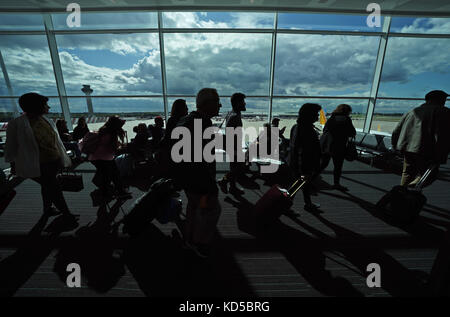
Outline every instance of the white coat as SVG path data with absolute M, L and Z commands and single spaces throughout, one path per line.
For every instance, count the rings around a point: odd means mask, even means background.
M 34 136 L 29 120 L 25 114 L 8 122 L 5 147 L 5 162 L 15 162 L 16 175 L 20 177 L 27 178 L 39 177 L 41 174 L 40 169 L 39 148 Z M 66 150 L 60 138 L 53 120 L 49 120 L 46 116 L 42 116 L 50 125 L 53 129 L 58 137 L 56 139 L 56 147 L 60 153 L 61 163 L 62 166 L 67 167 L 71 166 L 71 160 L 66 153 Z

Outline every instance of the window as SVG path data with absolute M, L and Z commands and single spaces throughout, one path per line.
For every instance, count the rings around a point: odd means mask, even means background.
M 447 55 L 450 50 L 450 39 L 420 38 L 390 38 L 388 42 L 384 65 L 383 67 L 379 91 L 379 96 L 388 97 L 399 97 L 424 98 L 425 94 L 430 91 L 435 89 L 448 90 L 448 86 L 450 82 L 450 60 Z
M 145 112 L 152 113 L 156 113 L 159 115 L 164 114 L 163 100 L 159 97 L 151 98 L 138 98 L 129 96 L 131 97 L 114 97 L 106 98 L 108 97 L 91 98 L 94 114 L 104 113 L 105 114 L 118 114 L 123 113 L 129 116 L 133 113 Z M 87 98 L 68 98 L 70 111 L 72 114 L 79 114 L 88 115 Z
M 390 30 L 391 32 L 402 33 L 416 33 L 439 34 L 450 34 L 450 18 L 428 18 L 406 17 L 394 17 L 392 20 Z
M 274 85 L 274 95 L 313 96 L 323 95 L 336 96 L 368 96 L 370 92 L 374 71 L 379 41 L 378 37 L 319 35 L 278 34 L 277 43 Z
M 348 31 L 380 32 L 382 31 L 383 18 L 380 19 L 380 27 L 369 27 L 367 24 L 367 19 L 368 15 L 357 15 L 343 14 L 339 15 L 331 14 L 316 14 L 304 13 L 300 14 L 296 13 L 280 13 L 278 16 L 278 29 L 291 29 L 314 30 Z
M 195 95 L 202 87 L 212 87 L 218 90 L 219 95 L 230 95 L 238 91 L 248 95 L 268 95 L 270 68 L 271 34 L 183 34 L 165 34 L 165 51 L 168 94 Z
M 103 12 L 99 13 L 85 12 L 81 12 L 80 19 L 80 27 L 68 27 L 67 20 L 71 12 L 68 12 L 63 14 L 53 14 L 52 17 L 54 29 L 58 30 L 99 29 L 127 29 L 150 28 L 158 28 L 157 12 Z
M 292 98 L 273 98 L 272 115 L 273 118 L 277 117 L 281 119 L 280 124 L 280 128 L 286 125 L 286 133 L 285 135 L 288 139 L 291 127 L 296 123 L 298 112 L 301 106 L 306 103 L 317 103 L 321 106 L 327 118 L 328 118 L 336 107 L 340 104 L 349 104 L 352 108 L 352 113 L 351 115 L 353 123 L 356 129 L 363 129 L 367 109 L 368 101 L 367 99 L 340 99 Z M 319 122 L 315 124 L 320 127 Z
M 56 85 L 52 63 L 48 47 L 47 39 L 45 35 L 0 35 L 0 47 L 14 95 L 19 96 L 25 93 L 33 91 L 48 96 L 58 96 Z
M 426 101 L 414 100 L 393 100 L 377 99 L 375 111 L 372 121 L 371 128 L 371 132 L 380 133 L 386 133 L 391 134 L 397 124 L 400 120 L 403 114 L 424 103 Z
M 166 28 L 274 28 L 274 13 L 261 13 L 239 12 L 234 12 L 230 13 L 226 12 L 165 12 L 163 15 L 163 26 Z
M 67 94 L 75 96 L 84 95 L 81 90 L 84 85 L 90 85 L 94 95 L 149 95 L 162 94 L 162 87 L 158 35 L 154 33 L 144 33 L 140 34 L 99 34 L 57 35 L 56 37 Z
M 0 13 L 0 30 L 15 30 L 19 31 L 40 30 L 44 31 L 45 30 L 43 22 L 42 14 L 30 14 Z

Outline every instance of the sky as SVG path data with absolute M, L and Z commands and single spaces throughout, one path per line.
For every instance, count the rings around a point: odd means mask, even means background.
M 377 36 L 361 36 L 277 34 L 274 94 L 282 96 L 323 96 L 323 99 L 273 99 L 273 113 L 295 113 L 303 102 L 320 102 L 328 113 L 343 101 L 352 105 L 355 112 L 365 112 L 367 99 L 340 100 L 326 99 L 327 96 L 368 97 L 371 89 L 379 41 Z M 202 87 L 214 87 L 224 96 L 240 91 L 249 96 L 266 96 L 269 92 L 271 45 L 271 34 L 196 33 L 164 33 L 164 40 L 168 94 L 193 95 Z M 89 84 L 94 91 L 93 95 L 162 95 L 162 87 L 158 33 L 133 33 L 129 34 L 72 34 L 56 35 L 66 91 L 69 96 L 83 96 L 82 85 Z M 423 98 L 426 92 L 433 89 L 450 90 L 450 39 L 389 38 L 378 96 Z M 47 41 L 45 35 L 0 35 L 0 46 L 15 96 L 32 91 L 56 97 L 57 91 Z M 274 28 L 274 13 L 166 12 L 163 16 L 163 26 L 169 28 Z M 380 31 L 381 28 L 369 28 L 366 24 L 366 16 L 311 14 L 279 14 L 278 28 L 285 29 L 340 30 L 349 31 Z M 101 13 L 81 15 L 81 29 L 140 28 L 157 28 L 156 12 L 141 13 Z M 93 98 L 95 112 L 108 112 L 163 111 L 163 100 L 159 98 Z M 391 31 L 406 33 L 450 33 L 450 19 L 438 18 L 393 18 Z M 0 17 L 0 30 L 43 30 L 42 19 L 39 15 L 2 15 Z M 419 104 L 415 102 L 378 101 L 376 112 L 402 113 Z M 247 98 L 249 113 L 267 113 L 269 105 L 268 98 Z M 84 112 L 87 108 L 84 98 L 69 98 L 71 112 Z M 67 31 L 66 14 L 53 15 L 54 28 Z M 9 95 L 2 75 L 0 73 L 0 95 Z M 9 100 L 1 100 L 0 107 L 4 112 L 10 109 Z M 222 97 L 223 110 L 230 108 L 229 98 Z M 189 99 L 191 110 L 195 100 Z M 58 109 L 59 103 L 52 109 Z

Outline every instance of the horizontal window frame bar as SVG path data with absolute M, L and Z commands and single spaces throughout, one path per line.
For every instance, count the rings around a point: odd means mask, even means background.
M 253 5 L 243 6 L 241 10 L 235 7 L 221 6 L 182 6 L 182 7 L 158 5 L 152 6 L 145 6 L 127 7 L 121 6 L 105 8 L 106 7 L 97 7 L 83 8 L 84 12 L 98 13 L 134 12 L 242 12 L 247 13 L 251 12 L 260 13 L 291 13 L 324 14 L 368 15 L 367 11 L 363 9 L 340 9 L 318 8 L 299 7 L 259 6 Z M 389 15 L 393 17 L 444 17 L 442 18 L 450 17 L 450 12 L 428 12 L 406 11 L 404 10 L 400 11 L 383 9 L 383 15 Z M 38 8 L 34 9 L 28 8 L 3 8 L 0 13 L 11 13 L 34 14 L 40 13 L 61 14 L 69 14 L 65 8 Z
M 283 95 L 274 95 L 273 98 L 278 99 L 337 99 L 368 100 L 371 98 L 367 96 L 305 96 Z M 94 99 L 97 98 L 134 98 L 138 99 L 147 98 L 163 98 L 163 95 L 91 95 L 90 97 Z M 377 97 L 376 100 L 425 100 L 424 98 L 408 97 Z M 180 95 L 168 94 L 167 97 L 170 98 L 195 98 L 197 95 Z M 246 98 L 254 99 L 259 98 L 271 98 L 267 95 L 247 95 Z M 13 99 L 21 97 L 17 95 L 18 96 L 0 96 L 0 99 Z M 69 95 L 65 98 L 86 98 L 86 96 L 76 95 Z M 45 97 L 52 98 L 59 98 L 59 96 L 52 95 L 48 95 Z M 231 97 L 231 95 L 220 95 L 221 98 Z M 450 100 L 448 97 L 447 100 Z

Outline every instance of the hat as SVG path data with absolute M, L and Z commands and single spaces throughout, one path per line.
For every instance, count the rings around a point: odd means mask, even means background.
M 441 90 L 434 90 L 429 92 L 428 92 L 425 97 L 425 100 L 430 101 L 428 100 L 445 99 L 450 95 L 445 92 Z

